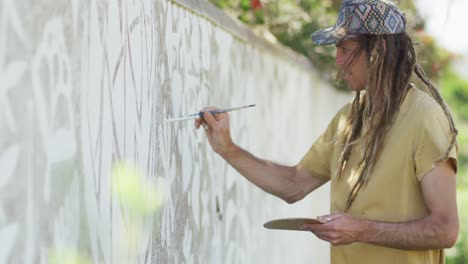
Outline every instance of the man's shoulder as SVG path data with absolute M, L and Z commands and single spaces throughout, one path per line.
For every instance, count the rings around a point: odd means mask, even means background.
M 413 87 L 411 92 L 405 100 L 404 106 L 399 113 L 402 114 L 401 119 L 407 128 L 417 129 L 419 131 L 422 129 L 426 131 L 434 131 L 438 130 L 449 131 L 449 121 L 445 113 L 443 108 L 431 95 L 426 92 Z
M 353 101 L 350 101 L 341 107 L 337 112 L 335 116 L 346 117 L 349 115 L 352 109 L 353 103 Z
M 441 106 L 430 94 L 415 87 L 412 87 L 405 100 L 404 107 L 403 111 L 406 112 L 414 117 L 419 118 L 443 114 L 443 110 Z

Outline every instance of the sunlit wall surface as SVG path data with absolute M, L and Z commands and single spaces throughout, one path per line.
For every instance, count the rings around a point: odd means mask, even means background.
M 257 107 L 231 113 L 232 136 L 237 143 L 258 156 L 288 165 L 296 164 L 347 97 L 336 92 L 317 76 L 313 68 L 281 48 L 270 48 L 258 39 L 247 39 L 235 32 L 248 32 L 244 27 L 215 20 L 232 21 L 206 3 L 198 1 L 179 3 L 162 0 L 145 1 L 117 0 L 19 0 L 1 0 L 0 8 L 0 263 L 326 263 L 329 257 L 328 245 L 303 232 L 274 231 L 263 229 L 262 224 L 272 218 L 302 216 L 312 217 L 328 212 L 328 191 L 326 186 L 298 204 L 288 205 L 251 185 L 211 150 L 202 131 L 195 131 L 192 121 L 165 123 L 164 119 L 195 112 L 207 105 L 226 107 L 256 103 Z

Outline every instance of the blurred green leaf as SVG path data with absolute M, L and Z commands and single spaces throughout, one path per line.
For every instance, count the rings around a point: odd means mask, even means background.
M 114 164 L 112 169 L 113 187 L 113 192 L 115 195 L 126 208 L 136 216 L 141 217 L 154 212 L 162 206 L 164 199 L 164 185 L 162 181 L 157 183 L 145 178 L 143 174 L 139 169 L 128 162 L 120 161 Z
M 250 10 L 251 6 L 250 5 L 250 0 L 240 0 L 240 7 L 243 11 L 247 11 Z
M 61 247 L 59 248 L 54 248 L 49 251 L 49 263 L 52 264 L 91 264 L 92 262 L 90 258 L 84 254 L 80 253 L 77 249 L 73 248 L 67 248 Z

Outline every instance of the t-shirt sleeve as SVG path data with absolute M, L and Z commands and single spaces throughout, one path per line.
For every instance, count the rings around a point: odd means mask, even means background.
M 326 130 L 319 137 L 310 148 L 303 158 L 301 160 L 299 164 L 311 175 L 325 180 L 329 180 L 331 175 L 331 158 L 334 146 L 336 142 L 337 131 L 340 121 L 344 115 L 349 105 L 347 105 L 338 112 L 329 124 Z
M 436 163 L 445 160 L 450 159 L 455 167 L 455 173 L 457 170 L 458 144 L 455 144 L 450 151 L 447 159 L 443 158 L 450 144 L 451 136 L 449 122 L 442 109 L 438 105 L 422 111 L 419 120 L 419 124 L 415 129 L 416 144 L 414 158 L 416 176 L 419 182 L 423 177 L 435 167 Z

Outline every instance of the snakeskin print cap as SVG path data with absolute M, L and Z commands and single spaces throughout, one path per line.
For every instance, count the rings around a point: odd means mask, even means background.
M 405 17 L 395 4 L 388 0 L 344 0 L 341 5 L 337 21 L 335 25 L 314 32 L 311 36 L 312 41 L 318 45 L 327 45 L 337 43 L 347 35 L 368 34 L 380 35 L 387 34 L 396 34 L 405 31 L 406 21 Z

